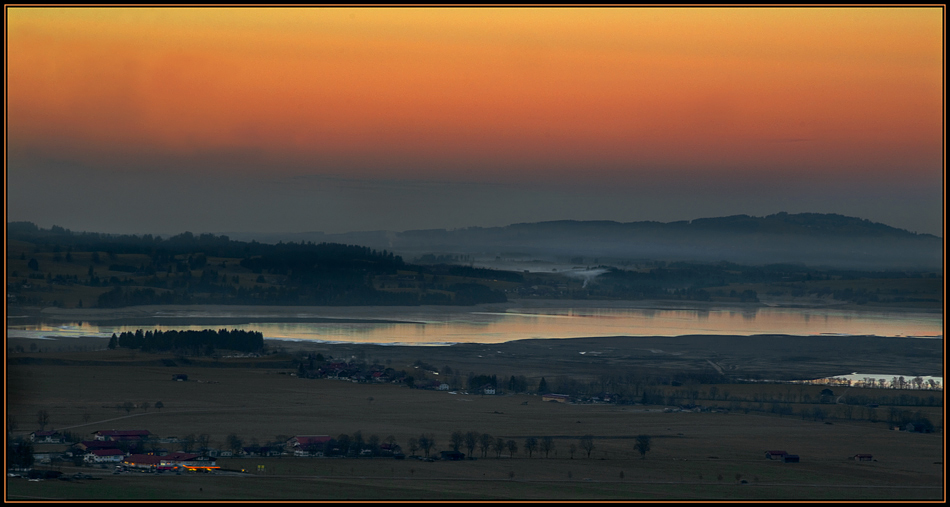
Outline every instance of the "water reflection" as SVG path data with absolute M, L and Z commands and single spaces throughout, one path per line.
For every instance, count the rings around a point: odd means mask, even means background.
M 663 309 L 576 307 L 552 308 L 511 308 L 505 311 L 474 311 L 470 310 L 380 307 L 336 310 L 330 308 L 316 312 L 284 313 L 298 318 L 368 318 L 387 320 L 412 321 L 408 323 L 310 323 L 280 321 L 280 315 L 271 315 L 274 321 L 236 325 L 150 326 L 118 326 L 96 325 L 85 322 L 67 326 L 58 325 L 8 326 L 8 337 L 37 337 L 105 336 L 146 327 L 165 331 L 231 328 L 259 331 L 267 338 L 276 339 L 426 345 L 456 342 L 495 343 L 528 338 L 556 338 L 614 336 L 674 336 L 696 334 L 729 335 L 780 334 L 805 335 L 856 335 L 942 337 L 943 320 L 941 314 L 852 312 L 829 310 L 765 308 L 737 309 Z M 165 317 L 199 316 L 205 318 L 238 317 L 240 313 L 224 310 L 220 312 L 164 312 Z

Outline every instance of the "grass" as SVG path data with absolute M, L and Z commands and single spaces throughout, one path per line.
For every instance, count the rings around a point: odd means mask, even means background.
M 253 458 L 221 459 L 223 468 L 252 470 L 264 463 L 267 473 L 240 476 L 106 475 L 102 481 L 29 481 L 8 478 L 8 498 L 109 499 L 539 499 L 940 499 L 943 485 L 943 435 L 888 431 L 885 425 L 834 420 L 834 424 L 754 413 L 664 413 L 661 406 L 576 405 L 540 402 L 538 395 L 479 396 L 407 389 L 403 386 L 299 379 L 272 368 L 175 366 L 143 366 L 134 363 L 152 359 L 150 355 L 118 351 L 42 354 L 45 358 L 100 358 L 100 367 L 48 364 L 9 364 L 7 370 L 7 410 L 19 421 L 19 435 L 32 431 L 38 409 L 49 411 L 52 427 L 87 435 L 98 429 L 147 429 L 163 437 L 208 433 L 214 446 L 222 447 L 229 433 L 264 444 L 280 435 L 311 434 L 339 435 L 360 430 L 364 437 L 393 435 L 405 449 L 408 439 L 428 432 L 435 436 L 438 450 L 447 450 L 451 432 L 473 430 L 516 441 L 521 449 L 526 436 L 553 436 L 556 448 L 547 459 L 539 453 L 497 459 L 492 451 L 483 459 L 453 463 L 382 459 Z M 784 464 L 763 459 L 764 450 L 781 449 L 802 456 L 802 464 Z M 124 402 L 163 401 L 165 409 L 135 410 L 128 414 L 113 407 Z M 780 385 L 719 385 L 719 391 L 749 392 L 787 389 Z M 637 434 L 653 435 L 652 448 L 643 460 L 632 446 Z M 595 435 L 595 448 L 589 459 L 579 449 L 578 439 L 585 434 Z M 877 462 L 857 462 L 847 459 L 857 453 L 873 453 Z M 189 373 L 189 382 L 173 382 L 171 373 Z M 572 442 L 578 449 L 571 460 L 569 449 Z M 750 484 L 736 484 L 736 473 Z

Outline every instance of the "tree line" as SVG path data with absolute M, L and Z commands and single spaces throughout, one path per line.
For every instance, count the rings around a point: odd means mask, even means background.
M 221 329 L 217 331 L 212 330 L 192 331 L 163 331 L 159 330 L 151 331 L 144 331 L 140 328 L 134 332 L 124 332 L 119 335 L 113 334 L 108 345 L 110 349 L 121 348 L 139 349 L 147 352 L 154 351 L 187 350 L 196 355 L 200 354 L 211 355 L 215 349 L 224 349 L 245 352 L 258 352 L 262 350 L 264 345 L 263 334 L 257 331 L 233 330 Z

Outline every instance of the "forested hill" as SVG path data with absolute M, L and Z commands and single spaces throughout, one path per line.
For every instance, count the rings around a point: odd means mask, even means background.
M 779 262 L 852 269 L 935 269 L 942 266 L 942 239 L 929 234 L 919 234 L 864 219 L 833 214 L 807 213 L 795 214 L 780 213 L 763 217 L 740 215 L 673 222 L 555 221 L 535 223 L 520 223 L 502 227 L 419 230 L 397 233 L 380 231 L 360 233 L 298 235 L 297 238 L 318 237 L 328 241 L 343 241 L 392 250 L 410 258 L 428 253 L 459 254 L 485 258 L 504 257 L 541 258 L 555 256 L 565 258 L 660 259 L 669 261 L 730 262 L 761 265 Z M 258 239 L 277 240 L 274 236 L 259 235 Z
M 72 306 L 65 302 L 76 301 L 77 306 L 114 307 L 151 304 L 394 305 L 445 304 L 463 305 L 507 301 L 504 293 L 481 283 L 495 277 L 485 273 L 454 273 L 449 266 L 414 266 L 388 251 L 353 245 L 305 242 L 270 244 L 230 240 L 227 236 L 182 234 L 171 237 L 77 233 L 58 227 L 43 230 L 29 222 L 13 222 L 7 228 L 8 302 Z

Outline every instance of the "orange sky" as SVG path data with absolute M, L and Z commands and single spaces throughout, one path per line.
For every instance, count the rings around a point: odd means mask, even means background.
M 566 181 L 581 175 L 620 183 L 643 177 L 755 174 L 829 178 L 926 179 L 940 182 L 943 159 L 943 10 L 939 8 L 396 8 L 45 8 L 7 7 L 8 147 L 11 153 L 43 153 L 97 168 L 135 172 L 154 168 L 308 175 L 486 182 L 506 179 Z
M 544 173 L 544 165 L 593 164 L 608 172 L 629 165 L 688 167 L 770 165 L 776 157 L 808 167 L 832 160 L 850 171 L 882 157 L 914 163 L 931 162 L 940 152 L 942 96 L 942 11 L 938 9 L 25 9 L 8 9 L 9 122 L 13 141 L 26 144 L 53 142 L 59 147 L 98 155 L 118 151 L 178 153 L 254 148 L 280 159 L 349 159 L 346 169 L 387 175 L 386 159 L 409 160 L 416 175 L 439 174 L 441 165 L 460 158 Z

